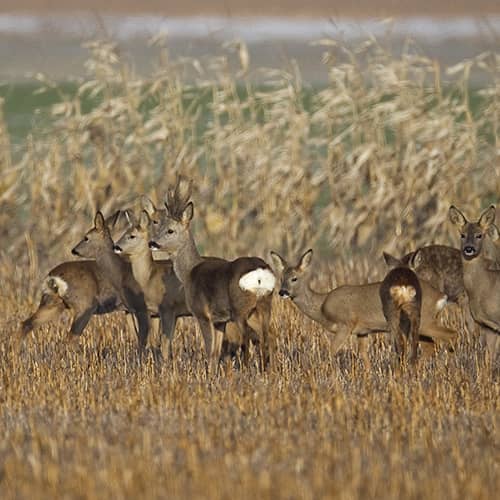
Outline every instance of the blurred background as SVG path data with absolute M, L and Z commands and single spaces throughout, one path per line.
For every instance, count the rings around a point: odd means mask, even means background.
M 1 0 L 0 9 L 0 225 L 7 254 L 21 262 L 31 261 L 33 290 L 39 274 L 69 255 L 69 250 L 88 227 L 97 208 L 107 212 L 133 205 L 143 192 L 160 205 L 168 185 L 179 171 L 194 178 L 197 233 L 204 252 L 230 257 L 252 252 L 264 256 L 270 248 L 290 254 L 314 245 L 323 258 L 345 258 L 351 267 L 353 256 L 362 255 L 366 266 L 357 258 L 359 280 L 375 279 L 383 268 L 381 250 L 402 253 L 432 242 L 455 244 L 455 235 L 446 220 L 450 202 L 475 212 L 488 203 L 496 203 L 500 185 L 499 165 L 500 147 L 500 2 L 491 0 L 434 2 L 375 0 L 302 1 L 174 0 Z
M 104 2 L 97 0 L 3 0 L 0 4 L 0 78 L 7 79 L 29 78 L 31 74 L 41 71 L 59 78 L 81 75 L 86 53 L 81 47 L 82 41 L 97 37 L 111 37 L 120 41 L 121 50 L 130 57 L 136 71 L 143 72 L 150 70 L 151 59 L 147 52 L 148 42 L 153 35 L 168 33 L 171 54 L 198 58 L 215 52 L 224 41 L 242 39 L 250 46 L 253 67 L 286 65 L 292 58 L 298 60 L 303 73 L 309 81 L 323 82 L 327 79 L 321 66 L 320 49 L 308 43 L 323 37 L 333 37 L 346 41 L 363 38 L 368 34 L 389 37 L 394 47 L 403 46 L 408 37 L 414 39 L 426 54 L 448 65 L 499 45 L 500 2 L 492 0 L 469 1 L 465 0 L 434 2 L 426 0 L 420 2 L 387 0 L 314 0 L 307 2 L 295 0 L 245 2 L 240 0 L 188 0 L 181 2 L 170 0 L 111 0 Z

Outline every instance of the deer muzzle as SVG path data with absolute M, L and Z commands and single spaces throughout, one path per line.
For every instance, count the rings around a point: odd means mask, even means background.
M 465 259 L 469 260 L 477 256 L 477 252 L 475 248 L 475 247 L 468 245 L 463 248 L 463 254 Z

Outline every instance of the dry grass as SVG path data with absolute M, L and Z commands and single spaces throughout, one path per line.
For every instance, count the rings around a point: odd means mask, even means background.
M 325 42 L 325 60 L 332 83 L 325 89 L 314 92 L 305 106 L 299 69 L 291 65 L 290 73 L 263 70 L 268 85 L 256 89 L 245 77 L 245 47 L 227 57 L 240 59 L 242 70 L 238 81 L 223 57 L 203 68 L 198 61 L 169 61 L 167 50 L 161 47 L 158 71 L 147 80 L 138 79 L 120 60 L 112 44 L 101 42 L 90 46 L 89 75 L 77 98 L 64 100 L 54 108 L 54 124 L 32 132 L 21 160 L 13 160 L 5 125 L 0 119 L 0 212 L 3 246 L 0 262 L 1 343 L 0 388 L 0 497 L 5 498 L 131 498 L 135 497 L 300 498 L 492 498 L 500 487 L 498 464 L 499 391 L 498 370 L 488 365 L 481 346 L 463 344 L 453 353 L 441 352 L 412 371 L 393 372 L 381 340 L 371 347 L 372 368 L 368 370 L 350 351 L 332 356 L 327 335 L 286 303 L 275 301 L 272 326 L 277 345 L 271 370 L 260 374 L 254 365 L 240 370 L 227 362 L 218 378 L 207 380 L 193 323 L 186 319 L 176 333 L 173 364 L 150 356 L 140 364 L 135 353 L 135 340 L 120 314 L 93 319 L 78 348 L 63 343 L 66 324 L 41 328 L 20 347 L 13 340 L 19 325 L 37 299 L 37 284 L 41 274 L 64 258 L 98 207 L 110 212 L 146 192 L 159 199 L 178 170 L 196 179 L 196 229 L 205 251 L 230 256 L 248 252 L 263 254 L 271 247 L 290 255 L 306 244 L 315 245 L 334 259 L 334 266 L 317 285 L 324 288 L 338 283 L 370 281 L 382 277 L 381 248 L 399 252 L 430 241 L 452 242 L 445 214 L 451 201 L 476 213 L 480 206 L 495 200 L 498 192 L 499 118 L 499 55 L 485 54 L 450 71 L 450 84 L 444 92 L 439 68 L 410 47 L 402 58 L 393 57 L 371 39 L 354 51 Z M 470 71 L 483 71 L 491 77 L 479 111 L 470 108 L 468 79 Z M 89 92 L 101 97 L 101 103 L 89 114 L 82 114 L 80 96 Z M 211 97 L 208 124 L 199 104 L 204 92 Z

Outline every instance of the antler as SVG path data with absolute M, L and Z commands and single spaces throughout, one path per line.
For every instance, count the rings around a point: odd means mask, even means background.
M 179 174 L 177 177 L 175 186 L 168 189 L 166 194 L 165 205 L 169 216 L 175 219 L 180 219 L 184 210 L 189 203 L 192 192 L 192 180 Z

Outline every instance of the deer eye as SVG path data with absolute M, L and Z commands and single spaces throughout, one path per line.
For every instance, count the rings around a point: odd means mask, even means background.
M 482 239 L 482 234 L 480 233 L 475 235 L 476 239 Z
M 293 282 L 296 282 L 297 280 L 297 276 L 296 278 L 295 276 L 291 278 L 292 283 Z
M 84 239 L 85 242 L 88 242 L 89 240 L 88 236 L 85 236 Z
M 167 232 L 169 234 L 173 234 L 175 231 L 172 229 L 168 229 Z
M 461 236 L 461 239 L 465 239 L 466 235 L 462 233 L 460 236 Z
M 134 239 L 137 237 L 133 234 L 130 234 L 129 237 L 129 239 Z
M 154 220 L 152 221 L 154 225 L 156 225 L 160 222 L 158 220 Z

